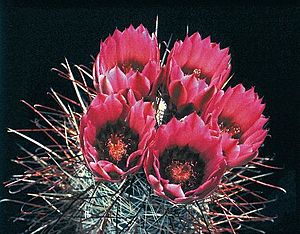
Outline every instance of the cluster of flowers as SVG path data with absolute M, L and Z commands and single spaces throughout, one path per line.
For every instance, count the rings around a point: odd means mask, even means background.
M 229 48 L 221 49 L 219 44 L 214 43 L 208 38 L 202 39 L 198 32 L 188 36 L 182 41 L 176 41 L 169 54 L 165 64 L 161 64 L 159 47 L 155 34 L 151 35 L 141 24 L 137 29 L 131 26 L 122 32 L 117 30 L 100 45 L 100 52 L 95 61 L 93 70 L 94 84 L 97 91 L 97 95 L 82 118 L 80 125 L 80 137 L 81 149 L 88 166 L 98 181 L 118 182 L 141 169 L 144 170 L 147 180 L 156 194 L 175 203 L 184 203 L 203 198 L 215 190 L 226 170 L 244 165 L 258 155 L 258 150 L 267 135 L 267 130 L 263 128 L 268 119 L 262 114 L 265 106 L 253 89 L 247 90 L 240 84 L 226 90 L 222 89 L 229 79 L 231 70 Z M 157 121 L 158 99 L 166 105 L 162 121 Z

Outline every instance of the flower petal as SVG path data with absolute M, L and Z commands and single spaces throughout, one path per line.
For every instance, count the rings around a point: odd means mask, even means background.
M 135 74 L 131 76 L 128 80 L 129 86 L 131 89 L 137 93 L 138 93 L 142 96 L 145 96 L 149 94 L 150 88 L 150 82 L 145 76 L 138 72 L 135 73 Z
M 171 99 L 176 106 L 181 106 L 185 104 L 186 104 L 187 98 L 187 92 L 185 88 L 181 82 L 182 81 L 177 80 L 170 83 L 169 90 L 169 94 L 171 98 Z
M 113 93 L 115 93 L 121 90 L 128 88 L 127 80 L 126 75 L 122 72 L 118 66 L 116 66 L 108 72 L 107 77 L 107 78 L 109 81 L 113 90 Z
M 182 189 L 180 184 L 168 184 L 164 185 L 164 192 L 170 194 L 176 198 L 181 198 L 185 197 L 185 195 Z

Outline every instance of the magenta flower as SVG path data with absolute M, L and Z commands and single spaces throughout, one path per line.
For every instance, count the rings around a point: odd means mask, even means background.
M 147 30 L 141 25 L 135 29 L 132 25 L 130 27 L 121 32 L 117 30 L 103 42 L 100 45 L 100 52 L 97 57 L 93 67 L 94 85 L 97 91 L 106 94 L 116 93 L 127 88 L 131 88 L 134 92 L 137 98 L 139 99 L 148 95 L 155 80 L 159 74 L 160 70 L 160 55 L 156 37 L 154 35 L 150 36 Z
M 80 140 L 82 153 L 89 168 L 95 176 L 97 180 L 102 181 L 102 180 L 115 182 L 120 180 L 130 173 L 135 173 L 142 165 L 144 155 L 144 151 L 154 129 L 155 122 L 153 109 L 151 103 L 147 103 L 140 100 L 131 106 L 127 105 L 125 98 L 119 94 L 106 95 L 102 94 L 98 94 L 89 107 L 87 113 L 83 115 L 80 125 Z
M 229 168 L 233 167 L 240 166 L 245 164 L 257 156 L 259 147 L 261 146 L 268 132 L 264 127 L 268 119 L 262 115 L 265 106 L 254 91 L 254 87 L 246 91 L 244 87 L 240 84 L 233 88 L 229 88 L 225 91 L 220 91 L 216 94 L 202 114 L 202 117 L 206 123 L 210 126 L 214 135 L 222 136 L 222 141 L 223 149 L 227 162 Z
M 176 111 L 179 113 L 184 112 L 189 107 L 191 112 L 195 111 L 200 112 L 216 92 L 216 87 L 211 85 L 209 87 L 204 80 L 200 80 L 194 75 L 185 76 L 179 67 L 180 66 L 175 66 L 170 71 L 170 82 L 167 86 L 168 93 L 171 101 L 176 107 Z
M 172 77 L 173 70 L 175 70 L 179 77 L 186 76 L 193 76 L 199 80 L 199 86 L 214 85 L 220 89 L 228 79 L 231 69 L 230 61 L 229 48 L 221 49 L 219 45 L 220 44 L 212 43 L 209 36 L 203 40 L 198 32 L 189 37 L 187 36 L 184 41 L 177 41 L 174 46 L 169 55 L 167 64 L 169 71 L 168 71 L 171 76 L 169 79 L 174 80 Z
M 175 118 L 165 125 L 160 126 L 152 142 L 149 146 L 148 152 L 144 164 L 144 168 L 148 182 L 150 183 L 156 194 L 175 203 L 189 202 L 194 200 L 203 198 L 213 192 L 216 188 L 226 168 L 226 164 L 222 153 L 219 139 L 211 136 L 209 130 L 199 116 L 195 112 L 180 121 Z

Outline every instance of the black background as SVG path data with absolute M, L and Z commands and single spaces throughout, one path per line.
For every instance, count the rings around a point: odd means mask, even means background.
M 300 32 L 299 7 L 291 3 L 272 5 L 268 4 L 260 5 L 220 5 L 212 4 L 186 5 L 182 3 L 176 6 L 172 3 L 164 5 L 142 5 L 138 2 L 134 5 L 113 3 L 100 6 L 95 4 L 83 6 L 75 3 L 23 3 L 1 4 L 1 43 L 0 66 L 1 70 L 0 89 L 1 127 L 0 164 L 1 184 L 13 174 L 20 173 L 22 169 L 9 161 L 21 153 L 16 144 L 21 139 L 5 132 L 7 127 L 24 128 L 32 125 L 29 120 L 36 118 L 34 114 L 18 100 L 24 99 L 30 103 L 46 103 L 50 100 L 46 93 L 52 88 L 68 95 L 72 88 L 49 69 L 56 67 L 67 58 L 71 64 L 91 65 L 91 55 L 95 56 L 98 52 L 100 39 L 104 39 L 117 27 L 122 30 L 131 23 L 136 27 L 141 23 L 153 33 L 155 26 L 155 18 L 159 16 L 158 41 L 168 40 L 172 33 L 174 38 L 184 39 L 187 24 L 191 33 L 198 31 L 204 37 L 211 35 L 213 41 L 220 42 L 222 47 L 230 47 L 234 76 L 229 85 L 234 85 L 242 82 L 248 88 L 254 86 L 267 105 L 264 113 L 270 117 L 269 127 L 272 137 L 267 139 L 261 154 L 275 156 L 275 165 L 285 167 L 268 180 L 287 189 L 287 195 L 275 190 L 266 190 L 265 194 L 271 198 L 278 197 L 278 201 L 269 205 L 265 211 L 266 214 L 279 215 L 274 223 L 264 223 L 258 225 L 269 233 L 297 233 L 298 229 L 296 207 L 296 168 L 298 168 L 299 128 L 299 79 L 299 50 Z M 12 223 L 9 217 L 18 212 L 18 206 L 10 204 L 0 204 L 1 225 L 0 233 L 19 233 L 25 228 L 21 223 Z M 1 198 L 11 196 L 1 186 Z

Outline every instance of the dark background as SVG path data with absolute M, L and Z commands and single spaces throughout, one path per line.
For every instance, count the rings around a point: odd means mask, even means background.
M 288 190 L 286 194 L 272 189 L 264 191 L 269 198 L 278 198 L 277 202 L 270 204 L 264 212 L 270 215 L 279 215 L 274 223 L 257 224 L 269 233 L 297 233 L 298 229 L 296 207 L 296 168 L 298 168 L 299 128 L 299 78 L 299 50 L 300 32 L 299 7 L 291 3 L 272 5 L 268 4 L 226 5 L 205 4 L 201 5 L 187 5 L 183 3 L 173 7 L 173 3 L 166 5 L 142 5 L 138 2 L 133 6 L 115 3 L 99 5 L 93 4 L 85 6 L 73 3 L 17 3 L 1 3 L 1 31 L 0 38 L 1 42 L 0 65 L 1 70 L 0 83 L 0 105 L 1 111 L 0 124 L 0 164 L 1 184 L 9 179 L 12 174 L 20 173 L 23 169 L 9 161 L 21 153 L 16 144 L 21 139 L 6 132 L 6 127 L 23 128 L 32 126 L 29 120 L 34 119 L 35 115 L 18 100 L 24 99 L 30 103 L 46 103 L 50 100 L 46 93 L 52 88 L 67 94 L 73 89 L 49 69 L 56 67 L 67 58 L 71 64 L 79 64 L 90 65 L 91 55 L 95 56 L 98 52 L 100 39 L 104 39 L 117 27 L 122 30 L 131 23 L 136 27 L 141 23 L 153 33 L 155 26 L 155 17 L 159 16 L 158 41 L 168 40 L 172 33 L 174 38 L 184 39 L 187 24 L 191 33 L 198 31 L 204 37 L 211 35 L 213 41 L 220 42 L 222 47 L 230 47 L 234 76 L 229 85 L 234 85 L 241 82 L 248 88 L 254 86 L 267 105 L 265 114 L 270 117 L 269 127 L 272 137 L 267 139 L 261 154 L 275 156 L 275 165 L 285 167 L 268 180 Z M 11 204 L 0 204 L 1 229 L 0 233 L 18 233 L 25 229 L 23 223 L 12 223 L 9 217 L 18 212 L 18 206 Z M 11 197 L 6 190 L 1 187 L 1 198 Z

